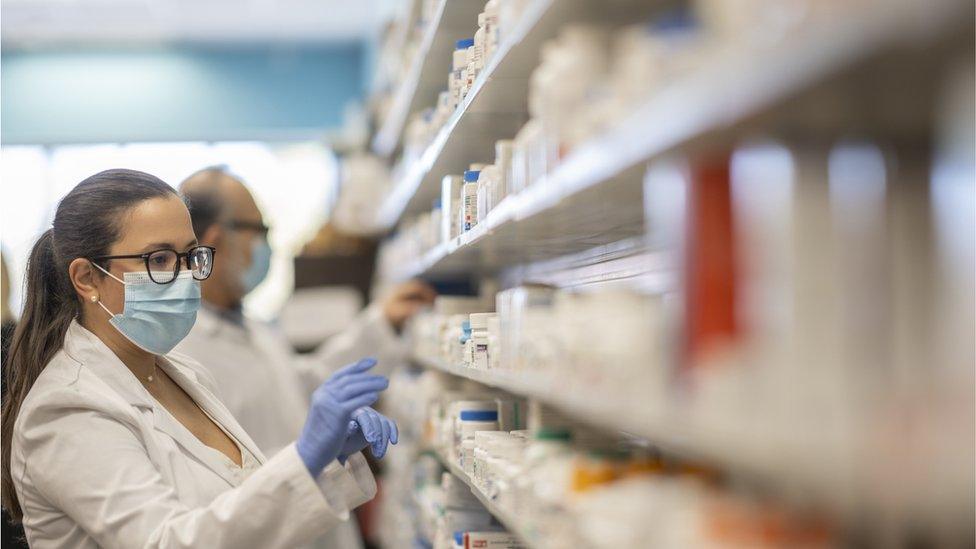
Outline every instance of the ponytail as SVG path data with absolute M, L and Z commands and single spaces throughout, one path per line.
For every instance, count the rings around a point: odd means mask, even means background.
M 14 427 L 21 405 L 44 368 L 63 347 L 65 335 L 73 319 L 82 313 L 81 303 L 69 278 L 68 266 L 74 259 L 104 256 L 120 235 L 122 213 L 145 199 L 175 195 L 175 190 L 154 176 L 131 170 L 108 170 L 90 177 L 79 184 L 59 203 L 52 228 L 43 233 L 32 248 L 27 265 L 23 313 L 14 333 L 4 367 L 6 393 L 2 406 L 0 485 L 3 506 L 16 521 L 22 519 L 23 514 L 13 482 L 10 467 Z
M 53 230 L 49 229 L 41 236 L 32 249 L 27 266 L 24 310 L 21 319 L 16 328 L 9 349 L 4 373 L 7 393 L 2 410 L 2 503 L 15 519 L 21 519 L 22 511 L 16 497 L 9 468 L 13 429 L 20 405 L 46 365 L 61 348 L 68 326 L 78 311 L 77 300 L 69 299 L 66 290 L 70 287 L 66 272 L 57 268 L 58 263 L 54 246 Z

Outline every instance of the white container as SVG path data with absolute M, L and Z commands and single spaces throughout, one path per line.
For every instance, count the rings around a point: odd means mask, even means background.
M 485 45 L 483 55 L 483 61 L 484 65 L 489 64 L 497 49 L 498 43 L 499 0 L 490 0 L 485 4 L 484 13 Z
M 489 352 L 488 356 L 489 360 L 488 365 L 488 369 L 499 369 L 502 352 L 500 346 L 500 319 L 498 315 L 488 318 L 488 342 Z
M 505 0 L 498 3 L 498 23 L 497 42 L 500 43 L 505 40 L 511 33 L 513 29 L 521 18 L 524 11 L 529 0 Z M 488 11 L 488 5 L 486 5 L 486 11 Z
M 461 214 L 461 203 L 460 199 L 463 182 L 463 177 L 456 175 L 449 175 L 442 178 L 441 197 L 441 205 L 442 209 L 440 242 L 448 242 L 460 233 L 460 228 L 458 224 L 458 220 Z
M 491 207 L 491 195 L 494 182 L 497 178 L 497 170 L 494 165 L 490 165 L 482 169 L 479 175 L 478 182 L 477 216 L 479 224 L 486 219 Z
M 469 60 L 469 51 L 474 42 L 474 39 L 464 39 L 456 41 L 456 48 L 452 57 L 452 71 L 449 80 L 449 90 L 452 96 L 452 103 L 455 108 L 460 103 L 463 98 L 462 91 L 465 81 L 465 74 Z
M 466 232 L 477 226 L 477 205 L 478 177 L 481 172 L 474 170 L 467 170 L 464 175 L 464 184 L 462 188 L 462 203 L 463 219 L 462 232 Z
M 460 427 L 460 441 L 458 445 L 458 460 L 462 467 L 470 474 L 470 469 L 473 465 L 474 438 L 476 433 L 480 431 L 498 431 L 497 412 L 483 411 L 468 411 L 461 413 L 461 418 L 458 423 Z
M 475 54 L 474 49 L 474 45 L 473 45 L 467 49 L 467 58 L 468 62 L 466 66 L 462 71 L 462 79 L 460 85 L 459 105 L 464 100 L 471 88 L 476 75 L 474 74 L 475 70 L 474 63 L 472 62 Z
M 512 436 L 504 431 L 477 431 L 473 440 L 475 444 L 472 477 L 480 486 L 485 479 L 486 467 L 492 444 L 499 439 Z
M 486 399 L 484 400 L 473 400 L 457 401 L 450 404 L 448 408 L 448 419 L 453 436 L 452 445 L 453 449 L 459 449 L 461 441 L 465 438 L 465 433 L 462 428 L 463 422 L 461 419 L 462 414 L 468 415 L 473 414 L 489 414 L 483 417 L 492 417 L 495 419 L 490 420 L 490 424 L 495 426 L 494 428 L 481 430 L 497 430 L 497 405 L 494 400 Z M 473 438 L 473 431 L 470 431 L 467 438 Z M 466 423 L 472 423 L 470 420 Z
M 495 145 L 495 161 L 494 165 L 497 171 L 494 187 L 491 193 L 491 199 L 489 205 L 489 209 L 494 209 L 509 193 L 509 181 L 511 174 L 514 142 L 511 140 L 498 140 Z
M 470 477 L 473 472 L 474 461 L 475 441 L 472 439 L 461 440 L 457 461 L 459 465 Z
M 467 440 L 473 440 L 476 432 L 481 431 L 494 431 L 498 429 L 498 424 L 497 420 L 467 420 L 463 419 L 460 421 L 461 433 L 461 437 L 462 441 Z M 493 412 L 469 412 L 463 415 L 470 415 L 477 414 L 487 416 L 493 413 L 493 417 L 497 417 L 497 413 Z
M 486 42 L 485 15 L 482 11 L 477 17 L 478 27 L 474 37 L 474 49 L 472 57 L 469 60 L 469 72 L 473 67 L 473 74 L 472 83 L 484 66 L 484 58 Z
M 489 365 L 489 355 L 490 353 L 488 335 L 488 319 L 496 315 L 493 313 L 474 313 L 470 315 L 471 338 L 473 357 L 471 365 L 475 369 L 487 370 Z

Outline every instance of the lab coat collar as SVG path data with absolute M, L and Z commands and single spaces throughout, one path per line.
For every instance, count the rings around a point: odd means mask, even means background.
M 66 333 L 63 347 L 66 354 L 83 365 L 84 368 L 92 372 L 131 405 L 150 409 L 154 407 L 154 399 L 131 371 L 98 337 L 80 324 L 77 320 L 73 320 Z
M 75 320 L 69 327 L 65 338 L 64 351 L 98 377 L 131 405 L 149 410 L 152 414 L 154 428 L 165 433 L 232 486 L 236 486 L 241 480 L 225 462 L 168 412 L 159 408 L 160 406 L 137 378 L 99 338 Z M 197 404 L 260 461 L 264 463 L 264 457 L 250 438 L 213 395 L 200 383 L 194 371 L 163 356 L 159 356 L 159 365 Z
M 211 393 L 197 381 L 195 373 L 161 355 L 159 365 L 193 400 L 203 410 L 241 445 L 263 462 L 263 457 L 243 430 Z M 237 486 L 242 479 L 240 475 L 241 471 L 232 469 L 218 452 L 207 446 L 175 418 L 164 410 L 154 409 L 153 417 L 154 427 L 168 435 L 200 461 L 212 470 L 232 487 Z

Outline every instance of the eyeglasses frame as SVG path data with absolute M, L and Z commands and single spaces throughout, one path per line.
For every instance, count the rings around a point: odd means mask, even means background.
M 141 254 L 102 256 L 91 258 L 92 262 L 99 262 L 116 259 L 143 259 L 145 267 L 151 281 L 157 284 L 164 285 L 173 283 L 177 278 L 184 262 L 187 270 L 193 273 L 193 269 L 190 265 L 190 254 L 201 248 L 210 249 L 212 260 L 216 255 L 216 247 L 200 245 L 193 247 L 185 252 L 179 252 L 171 248 L 162 248 L 154 250 Z M 175 253 L 177 258 L 175 265 L 172 279 L 166 282 L 159 282 L 154 279 L 148 261 L 152 255 L 163 251 L 167 251 Z M 193 278 L 197 280 L 206 280 L 212 273 L 212 267 L 210 272 L 205 278 L 197 278 L 194 274 Z M 184 261 L 180 261 L 181 257 Z

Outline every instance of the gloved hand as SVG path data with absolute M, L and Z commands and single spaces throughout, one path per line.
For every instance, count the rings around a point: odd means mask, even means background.
M 398 444 L 398 431 L 396 423 L 369 407 L 364 407 L 355 411 L 352 415 L 353 419 L 349 424 L 348 434 L 344 445 L 338 457 L 339 461 L 344 464 L 348 456 L 363 450 L 366 446 L 370 446 L 374 457 L 381 460 L 386 452 L 389 443 Z
M 377 400 L 380 392 L 387 388 L 388 380 L 382 376 L 370 375 L 366 372 L 376 364 L 375 359 L 363 359 L 338 371 L 316 389 L 313 394 L 310 410 L 301 434 L 296 445 L 299 455 L 313 477 L 317 477 L 331 461 L 335 459 L 343 449 L 347 436 L 352 414 L 362 407 L 368 406 Z

